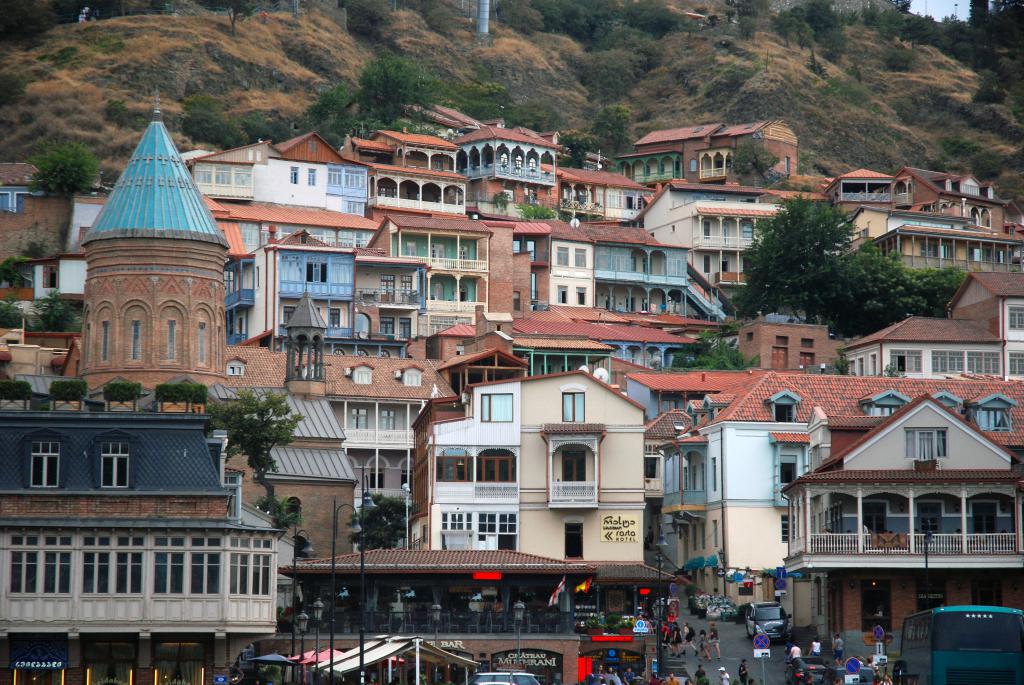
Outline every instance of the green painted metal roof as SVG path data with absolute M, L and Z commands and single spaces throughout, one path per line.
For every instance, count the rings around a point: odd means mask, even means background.
M 177 239 L 207 241 L 227 246 L 226 241 L 216 224 L 202 196 L 191 177 L 156 109 L 153 117 L 103 208 L 83 242 L 106 238 L 139 237 L 163 237 Z

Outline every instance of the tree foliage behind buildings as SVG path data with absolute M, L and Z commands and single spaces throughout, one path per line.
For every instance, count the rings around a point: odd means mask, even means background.
M 91 189 L 98 177 L 100 163 L 86 146 L 77 142 L 49 142 L 42 145 L 37 153 L 28 161 L 38 169 L 33 175 L 32 184 L 33 188 L 55 194 L 68 195 Z
M 752 245 L 745 255 L 747 285 L 736 299 L 739 312 L 744 316 L 775 312 L 796 314 L 808 320 L 828 324 L 843 335 L 859 335 L 872 332 L 911 315 L 941 317 L 945 315 L 945 306 L 965 277 L 962 271 L 955 269 L 909 269 L 894 255 L 885 255 L 870 242 L 851 252 L 852 228 L 842 211 L 829 205 L 805 200 L 792 200 L 772 219 L 760 223 Z
M 358 520 L 362 528 L 361 536 L 363 548 L 367 550 L 396 548 L 406 536 L 406 504 L 404 499 L 395 497 L 389 497 L 379 494 L 373 494 L 372 499 L 375 506 L 358 514 L 353 514 L 350 523 L 350 527 Z M 360 534 L 350 534 L 350 541 L 356 544 L 360 539 Z

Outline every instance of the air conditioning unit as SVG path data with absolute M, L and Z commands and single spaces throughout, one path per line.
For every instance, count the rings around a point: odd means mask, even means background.
M 351 377 L 352 375 L 352 371 L 353 371 L 351 367 L 346 367 L 344 370 L 344 376 L 347 377 Z
M 397 379 L 401 379 L 403 374 L 402 370 L 399 369 L 394 371 L 394 377 Z
M 464 404 L 468 404 L 470 401 L 470 397 L 469 393 L 463 392 L 461 395 L 461 402 Z

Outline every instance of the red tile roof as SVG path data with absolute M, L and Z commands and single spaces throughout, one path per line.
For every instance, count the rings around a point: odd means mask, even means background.
M 466 219 L 433 217 L 418 215 L 396 214 L 388 214 L 388 220 L 401 229 L 408 230 L 430 230 L 464 232 L 483 234 L 489 234 L 494 233 L 485 222 Z
M 695 443 L 700 444 L 707 443 L 708 439 L 706 436 L 697 434 L 699 435 L 691 435 L 678 441 L 680 443 Z
M 532 312 L 531 318 L 550 321 L 583 321 L 613 323 L 630 323 L 630 319 L 626 315 L 599 308 L 570 306 L 566 305 L 549 305 L 549 309 L 545 311 Z
M 616 349 L 610 346 L 584 337 L 565 337 L 531 336 L 520 335 L 516 334 L 512 344 L 517 347 L 540 349 L 552 349 L 585 350 L 599 352 L 607 352 Z
M 408 166 L 401 166 L 379 163 L 371 163 L 367 165 L 371 171 L 420 176 L 446 179 L 465 182 L 467 177 L 457 173 L 444 171 L 439 171 L 423 168 Z
M 376 574 L 402 574 L 417 573 L 434 574 L 469 573 L 480 570 L 494 570 L 512 574 L 542 573 L 555 575 L 570 573 L 586 574 L 595 572 L 595 568 L 588 563 L 562 560 L 515 551 L 497 550 L 422 550 L 376 549 L 365 551 L 365 568 Z M 338 555 L 334 558 L 335 568 L 342 573 L 359 572 L 361 560 L 359 552 Z M 299 561 L 298 571 L 331 572 L 331 558 Z M 280 571 L 287 574 L 291 573 L 291 566 Z
M 655 328 L 633 325 L 541 320 L 532 317 L 518 320 L 514 324 L 514 330 L 519 333 L 534 334 L 545 334 L 575 336 L 584 335 L 594 340 L 678 345 L 676 346 L 695 344 L 696 340 L 688 337 L 674 335 Z
M 778 443 L 797 444 L 810 444 L 810 437 L 806 434 L 778 432 L 770 432 L 769 435 L 771 439 Z
M 698 214 L 704 215 L 725 216 L 760 217 L 769 218 L 774 216 L 778 212 L 778 207 L 759 209 L 715 207 L 716 206 L 698 205 L 697 210 Z
M 579 228 L 595 242 L 633 244 L 666 247 L 676 247 L 661 243 L 643 228 L 622 226 L 609 226 L 601 224 L 584 224 Z
M 841 179 L 883 179 L 890 180 L 895 178 L 891 175 L 864 168 L 860 168 L 845 173 L 835 177 L 833 181 Z
M 891 470 L 839 470 L 815 472 L 804 475 L 785 489 L 791 488 L 795 483 L 812 482 L 887 483 L 898 482 L 902 483 L 923 482 L 946 483 L 1014 483 L 1021 480 L 1021 474 L 1010 470 L 982 469 L 940 469 L 932 471 L 895 469 Z
M 677 372 L 640 372 L 627 374 L 627 379 L 633 380 L 655 391 L 668 392 L 702 392 L 707 393 L 730 392 L 734 393 L 748 387 L 767 372 L 759 369 L 750 369 L 739 371 L 699 371 Z
M 410 133 L 387 130 L 381 130 L 376 132 L 377 135 L 385 136 L 396 140 L 406 144 L 427 146 L 450 150 L 457 150 L 458 146 L 442 138 L 436 136 L 430 135 Z
M 566 434 L 589 433 L 603 433 L 605 430 L 605 424 L 599 423 L 547 423 L 542 426 L 542 433 Z
M 446 337 L 454 337 L 465 338 L 474 337 L 476 334 L 476 329 L 474 325 L 470 324 L 458 324 L 434 334 L 436 335 Z
M 915 225 L 912 219 L 910 223 L 904 224 L 875 238 L 875 243 L 893 239 L 900 235 L 908 234 L 921 235 L 931 235 L 943 237 L 961 237 L 970 239 L 1004 243 L 1019 244 L 1023 241 L 1016 237 L 999 232 L 986 229 L 954 229 Z
M 847 349 L 854 349 L 881 342 L 933 342 L 956 343 L 997 343 L 1001 338 L 989 332 L 981 323 L 969 320 L 912 316 L 847 344 Z
M 874 416 L 856 415 L 842 416 L 828 416 L 828 426 L 830 430 L 866 430 L 879 424 L 886 417 L 880 416 Z
M 552 228 L 549 224 L 541 222 L 515 222 L 513 226 L 513 235 L 550 235 L 552 232 Z M 488 225 L 493 225 L 489 223 Z
M 230 221 L 218 221 L 217 224 L 223 233 L 228 243 L 229 250 L 228 253 L 229 257 L 246 257 L 249 253 L 245 247 L 240 231 L 238 223 Z
M 498 349 L 487 348 L 479 352 L 466 355 L 459 355 L 438 364 L 438 369 L 441 370 L 457 366 L 468 364 L 488 357 L 494 355 L 498 355 L 506 362 L 514 366 L 526 367 L 529 366 L 528 362 Z M 508 382 L 513 379 L 507 379 L 498 382 Z
M 646 424 L 645 435 L 645 439 L 671 439 L 690 428 L 692 422 L 690 416 L 682 410 L 677 409 L 673 409 L 662 413 Z M 676 429 L 676 424 L 682 425 L 682 430 Z
M 589 233 L 580 227 L 574 227 L 570 224 L 562 221 L 551 220 L 545 222 L 551 229 L 551 235 L 552 239 L 580 242 L 592 243 L 593 239 Z
M 724 126 L 720 123 L 711 123 L 702 125 L 652 131 L 635 142 L 634 146 L 659 143 L 682 141 L 697 138 L 701 138 L 713 134 Z
M 558 148 L 549 141 L 538 134 L 522 127 L 506 128 L 488 125 L 482 125 L 478 130 L 472 131 L 458 138 L 454 142 L 459 145 L 480 141 L 501 141 L 520 142 L 553 149 Z
M 375 230 L 378 226 L 378 222 L 356 215 L 322 209 L 300 208 L 284 205 L 264 203 L 255 203 L 241 204 L 221 201 L 217 204 L 229 213 L 226 218 L 237 221 L 263 222 L 288 225 L 370 230 Z
M 752 186 L 743 186 L 735 183 L 715 184 L 709 184 L 693 183 L 680 179 L 675 179 L 667 182 L 667 186 L 673 190 L 686 191 L 709 191 L 728 194 L 749 194 L 758 195 L 766 193 L 768 189 Z
M 561 178 L 568 181 L 603 186 L 626 188 L 651 192 L 648 188 L 620 174 L 606 171 L 589 170 L 565 167 L 559 167 L 556 174 Z
M 394 145 L 381 141 L 371 140 L 353 137 L 351 140 L 354 146 L 357 148 L 380 151 L 380 152 L 393 153 L 395 148 Z
M 908 397 L 919 397 L 945 391 L 970 402 L 994 394 L 1002 394 L 1016 401 L 1018 405 L 1010 410 L 1013 430 L 1009 432 L 985 432 L 987 438 L 1001 445 L 1024 446 L 1024 383 L 991 379 L 920 379 L 867 376 L 845 376 L 775 372 L 765 372 L 728 407 L 720 412 L 713 422 L 738 421 L 774 422 L 774 415 L 769 400 L 775 394 L 785 390 L 797 395 L 802 399 L 796 406 L 796 422 L 807 424 L 813 411 L 820 410 L 826 417 L 864 415 L 859 398 L 893 389 Z
M 726 136 L 730 137 L 751 134 L 762 129 L 768 125 L 771 121 L 757 121 L 752 123 L 730 125 L 722 130 L 715 133 L 715 137 Z
M 38 170 L 34 165 L 26 163 L 0 163 L 0 185 L 26 185 L 31 181 L 32 177 Z
M 972 272 L 968 274 L 967 281 L 964 285 L 973 280 L 994 295 L 1001 297 L 1024 297 L 1024 273 L 999 273 L 995 272 L 987 273 Z

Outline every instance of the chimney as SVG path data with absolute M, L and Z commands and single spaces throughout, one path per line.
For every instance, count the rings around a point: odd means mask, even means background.
M 704 382 L 706 381 L 706 375 L 707 374 L 703 373 L 701 375 L 701 381 Z
M 269 232 L 268 240 L 268 244 L 275 244 L 277 241 L 276 235 L 277 231 L 276 225 L 270 224 L 268 228 L 268 234 Z
M 485 305 L 480 304 L 475 307 L 476 336 L 482 336 L 492 331 L 493 327 L 484 315 Z

